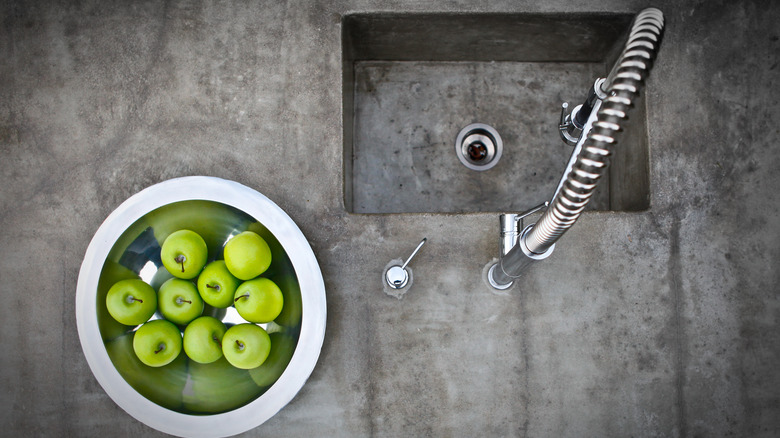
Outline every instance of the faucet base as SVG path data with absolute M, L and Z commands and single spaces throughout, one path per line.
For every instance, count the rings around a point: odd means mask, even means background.
M 497 263 L 492 267 L 488 273 L 488 281 L 491 285 L 499 290 L 503 290 L 511 287 L 515 279 L 519 277 L 526 269 L 536 262 L 543 260 L 550 256 L 554 250 L 555 244 L 552 245 L 542 253 L 535 253 L 530 250 L 526 244 L 526 237 L 533 228 L 535 224 L 530 224 L 521 233 L 516 245 L 506 254 L 501 256 Z M 498 271 L 494 268 L 498 266 Z
M 489 269 L 487 275 L 487 280 L 491 287 L 498 290 L 505 290 L 511 288 L 514 284 L 513 280 L 506 284 L 498 284 L 494 279 L 493 271 L 498 267 L 499 263 L 495 262 Z

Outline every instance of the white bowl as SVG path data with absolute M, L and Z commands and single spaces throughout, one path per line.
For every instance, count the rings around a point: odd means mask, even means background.
M 326 301 L 323 279 L 312 249 L 301 231 L 286 213 L 266 197 L 254 190 L 235 182 L 212 177 L 195 176 L 172 179 L 147 188 L 126 200 L 100 226 L 87 249 L 78 279 L 76 299 L 76 313 L 79 336 L 86 359 L 95 377 L 107 393 L 121 408 L 140 421 L 162 432 L 186 437 L 220 437 L 238 434 L 261 425 L 292 400 L 311 374 L 319 356 L 324 337 L 326 318 Z M 290 306 L 284 326 L 273 323 L 268 328 L 297 339 L 292 356 L 280 377 L 269 386 L 262 387 L 249 401 L 239 401 L 236 408 L 216 409 L 217 413 L 194 411 L 184 406 L 152 401 L 128 383 L 126 372 L 119 373 L 106 348 L 114 334 L 107 335 L 105 310 L 98 295 L 99 288 L 103 294 L 107 285 L 101 283 L 101 275 L 108 264 L 120 265 L 123 271 L 138 275 L 147 282 L 153 283 L 152 275 L 160 266 L 149 258 L 161 237 L 154 232 L 169 225 L 191 219 L 206 227 L 211 241 L 223 244 L 233 235 L 245 230 L 249 223 L 263 230 L 279 261 L 275 274 L 294 279 L 289 283 Z M 236 323 L 237 313 L 233 310 L 217 314 L 227 323 Z M 221 253 L 221 245 L 210 245 L 210 258 L 218 258 Z M 193 378 L 186 375 L 186 392 L 191 389 Z M 142 374 L 147 371 L 141 367 L 136 367 Z M 186 365 L 187 374 L 192 365 Z

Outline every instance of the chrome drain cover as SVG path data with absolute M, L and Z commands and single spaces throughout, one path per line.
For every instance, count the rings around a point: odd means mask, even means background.
M 476 123 L 467 126 L 460 131 L 457 137 L 455 144 L 456 153 L 462 164 L 472 170 L 481 171 L 487 170 L 496 165 L 502 154 L 503 144 L 498 132 L 492 127 L 488 125 L 480 123 Z

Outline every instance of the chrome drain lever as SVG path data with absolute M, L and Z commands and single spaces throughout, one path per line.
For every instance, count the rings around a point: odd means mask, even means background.
M 406 267 L 412 259 L 417 253 L 427 240 L 427 238 L 423 238 L 409 257 L 402 265 L 394 265 L 387 270 L 385 276 L 385 280 L 390 287 L 394 289 L 399 289 L 404 288 L 407 284 L 409 279 L 409 275 L 406 269 Z

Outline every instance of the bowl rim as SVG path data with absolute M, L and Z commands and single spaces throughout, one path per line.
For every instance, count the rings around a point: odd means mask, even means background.
M 309 243 L 294 221 L 275 203 L 254 189 L 233 181 L 207 176 L 190 176 L 167 180 L 148 187 L 127 199 L 108 216 L 97 230 L 87 249 L 79 272 L 76 294 L 76 320 L 81 346 L 92 373 L 112 400 L 134 418 L 160 431 L 174 435 L 192 437 L 221 437 L 235 435 L 259 426 L 288 404 L 304 385 L 316 365 L 323 344 L 326 322 L 326 294 L 321 270 Z M 300 336 L 293 357 L 282 375 L 266 392 L 252 402 L 231 411 L 210 415 L 194 415 L 177 412 L 158 405 L 141 395 L 127 383 L 112 364 L 99 331 L 95 293 L 103 265 L 115 242 L 127 228 L 149 212 L 173 202 L 202 200 L 218 202 L 239 209 L 263 224 L 276 238 L 288 254 L 299 282 L 301 292 L 302 310 Z

